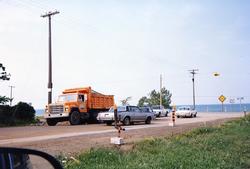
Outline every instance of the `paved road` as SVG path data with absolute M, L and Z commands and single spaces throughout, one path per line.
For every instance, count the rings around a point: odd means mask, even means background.
M 80 136 L 86 136 L 102 134 L 109 133 L 117 133 L 113 126 L 107 126 L 104 124 L 92 124 L 88 125 L 71 126 L 67 125 L 65 126 L 34 126 L 18 127 L 0 128 L 0 146 L 12 144 L 36 142 L 50 140 L 65 138 L 70 138 Z M 186 124 L 199 123 L 205 123 L 219 119 L 232 118 L 239 117 L 243 115 L 239 113 L 199 113 L 197 118 L 180 118 L 176 119 L 176 125 L 179 126 Z M 171 117 L 163 117 L 155 120 L 149 125 L 142 124 L 138 124 L 131 126 L 126 126 L 126 131 L 151 128 L 157 128 L 169 126 L 169 124 L 171 121 Z

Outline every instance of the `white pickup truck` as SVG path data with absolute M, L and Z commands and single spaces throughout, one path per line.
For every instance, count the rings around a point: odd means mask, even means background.
M 167 116 L 168 116 L 169 110 L 166 109 L 162 106 L 159 105 L 155 105 L 150 108 L 152 108 L 154 113 L 156 117 Z

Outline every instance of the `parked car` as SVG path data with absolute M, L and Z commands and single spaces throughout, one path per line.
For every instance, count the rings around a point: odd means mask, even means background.
M 146 122 L 144 123 L 149 124 L 152 122 L 150 121 L 154 119 L 154 114 L 155 113 L 142 110 L 139 107 L 135 106 L 118 106 L 117 109 L 118 118 L 119 118 L 121 122 L 125 125 L 129 125 L 135 122 Z M 98 114 L 97 119 L 98 121 L 106 123 L 107 125 L 111 125 L 114 121 L 114 111 L 113 107 L 107 112 L 102 112 Z
M 177 118 L 182 117 L 196 117 L 197 115 L 197 111 L 192 109 L 189 107 L 180 107 L 176 112 L 176 114 Z
M 149 112 L 154 113 L 152 108 L 148 106 L 144 106 L 142 107 L 138 107 L 142 110 L 141 111 L 145 112 Z
M 158 105 L 153 105 L 155 106 L 152 106 L 153 111 L 156 117 L 164 116 L 168 116 L 169 111 L 162 106 Z

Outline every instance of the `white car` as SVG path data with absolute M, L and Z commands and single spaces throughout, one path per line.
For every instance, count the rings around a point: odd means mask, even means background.
M 150 108 L 152 108 L 154 113 L 156 117 L 164 116 L 168 116 L 169 111 L 162 106 L 158 105 L 153 106 Z
M 196 117 L 197 115 L 197 111 L 192 109 L 189 107 L 182 107 L 178 108 L 178 109 L 175 114 L 176 114 L 177 118 L 182 117 Z

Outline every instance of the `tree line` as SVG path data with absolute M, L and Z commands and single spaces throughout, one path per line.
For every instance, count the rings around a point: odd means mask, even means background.
M 141 97 L 138 102 L 137 106 L 141 107 L 143 106 L 147 106 L 160 105 L 160 91 L 157 91 L 154 89 L 146 96 Z M 171 99 L 172 95 L 169 90 L 167 90 L 164 86 L 161 90 L 162 98 L 162 105 L 166 108 L 171 108 L 170 103 L 171 105 Z M 121 99 L 121 104 L 124 105 L 128 105 L 132 97 L 131 96 L 126 98 L 122 100 Z

